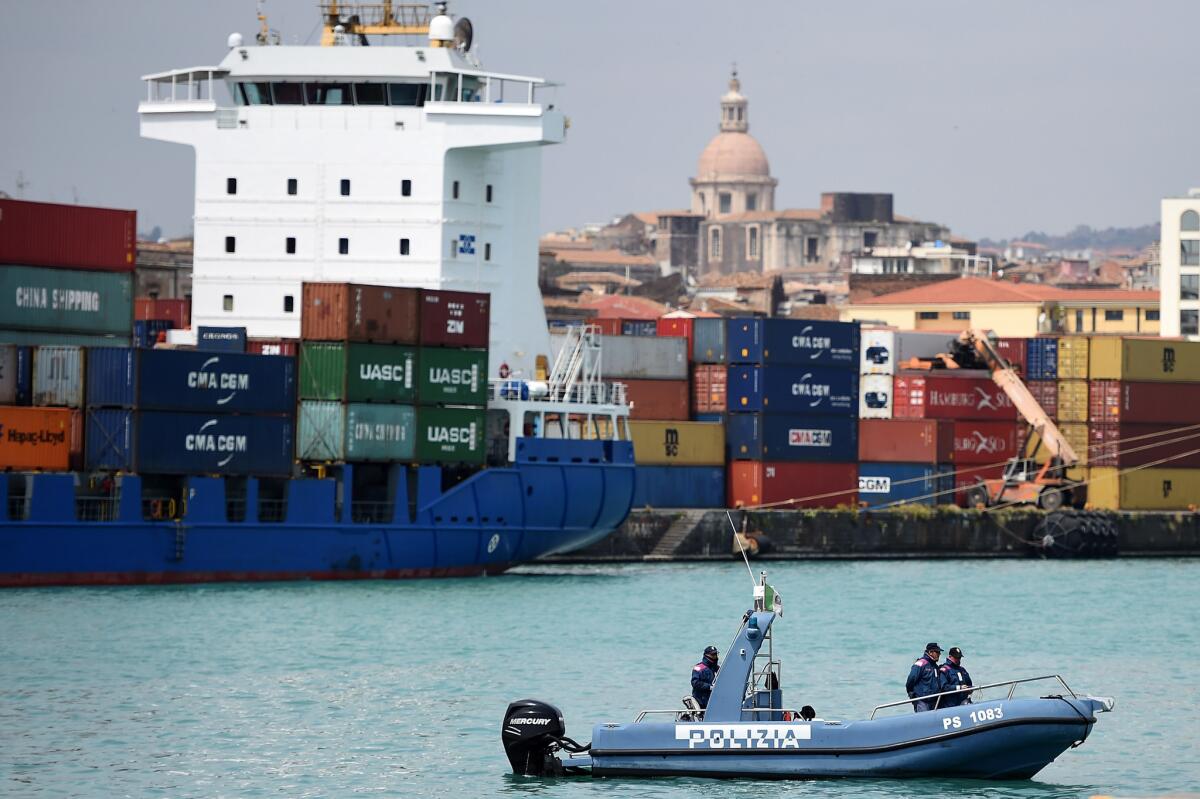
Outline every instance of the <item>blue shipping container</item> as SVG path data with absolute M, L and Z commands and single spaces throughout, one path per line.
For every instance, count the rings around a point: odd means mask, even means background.
M 32 404 L 33 393 L 32 376 L 33 346 L 17 346 L 17 380 L 15 404 L 21 406 L 28 406 Z
M 837 368 L 796 366 L 753 366 L 742 365 L 727 367 L 727 408 L 732 412 L 757 412 L 821 414 L 858 416 L 859 375 L 855 372 Z
M 954 504 L 955 477 L 953 465 L 926 465 L 902 463 L 864 463 L 859 464 L 859 501 L 872 508 L 893 503 L 936 505 L 943 504 Z
M 192 350 L 93 348 L 88 350 L 86 403 L 91 407 L 133 407 L 146 410 L 191 411 L 233 413 L 292 413 L 295 406 L 296 389 L 295 358 L 288 357 Z
M 654 320 L 627 320 L 622 322 L 622 335 L 629 336 L 657 336 L 657 322 Z
M 732 364 L 777 364 L 842 366 L 858 371 L 859 363 L 860 329 L 858 324 L 817 320 L 735 318 L 727 321 L 727 361 Z
M 1058 378 L 1058 338 L 1034 338 L 1027 341 L 1026 370 L 1025 380 L 1053 380 Z
M 750 460 L 804 462 L 855 462 L 858 457 L 858 420 L 850 417 L 795 415 L 764 413 L 730 413 L 726 429 L 726 437 L 730 460 Z
M 88 469 L 122 470 L 148 474 L 197 474 L 285 476 L 291 473 L 294 445 L 294 430 L 291 418 L 281 417 L 159 412 L 134 412 L 123 410 L 89 410 L 87 418 L 85 464 Z
M 247 333 L 245 327 L 210 327 L 200 326 L 197 332 L 197 349 L 241 352 L 245 352 Z
M 693 416 L 692 421 L 725 424 L 727 419 L 727 414 L 721 413 L 700 413 Z
M 638 466 L 636 470 L 633 507 L 672 508 L 720 508 L 725 506 L 725 470 L 723 466 Z
M 133 346 L 144 348 L 153 348 L 158 341 L 159 333 L 163 333 L 174 328 L 173 322 L 169 320 L 135 320 L 133 330 Z

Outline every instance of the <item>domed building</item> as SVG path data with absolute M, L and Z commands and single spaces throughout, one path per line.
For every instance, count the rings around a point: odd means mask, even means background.
M 771 176 L 768 160 L 760 144 L 749 134 L 748 101 L 740 92 L 740 82 L 735 68 L 729 83 L 729 90 L 721 99 L 721 115 L 719 132 L 708 144 L 700 155 L 695 177 L 690 180 L 692 191 L 691 211 L 709 218 L 754 211 L 770 211 L 774 209 L 774 191 L 778 181 Z

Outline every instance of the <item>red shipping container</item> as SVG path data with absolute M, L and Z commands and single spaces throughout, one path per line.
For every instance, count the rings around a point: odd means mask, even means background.
M 1004 465 L 983 467 L 977 466 L 961 466 L 955 475 L 955 490 L 954 500 L 959 506 L 966 507 L 968 490 L 983 480 L 1002 478 L 1005 469 Z
M 859 461 L 883 463 L 908 463 L 939 464 L 951 462 L 954 458 L 954 432 L 952 423 L 936 420 L 914 419 L 861 419 L 859 423 Z
M 305 340 L 330 341 L 347 341 L 416 344 L 420 333 L 418 289 L 341 283 L 306 282 L 302 284 L 301 337 Z
M 1001 338 L 996 341 L 996 348 L 1000 355 L 1020 374 L 1025 374 L 1027 347 L 1027 340 L 1023 338 Z
M 147 297 L 140 297 L 134 299 L 134 320 L 170 320 L 174 329 L 188 329 L 190 325 L 190 300 L 184 299 L 159 299 Z
M 1057 380 L 1032 380 L 1025 383 L 1034 398 L 1045 412 L 1052 419 L 1057 419 L 1059 390 Z
M 697 365 L 692 368 L 693 392 L 693 408 L 695 413 L 722 413 L 726 412 L 727 396 L 727 368 L 723 365 Z
M 490 295 L 480 293 L 422 289 L 420 293 L 420 345 L 425 346 L 436 346 L 486 349 L 489 344 L 490 310 Z
M 627 398 L 630 404 L 630 418 L 637 420 L 685 421 L 689 419 L 689 381 L 685 380 L 624 379 L 617 381 L 627 385 Z
M 656 325 L 657 335 L 663 337 L 684 337 L 688 340 L 686 351 L 688 361 L 692 360 L 692 356 L 694 344 L 694 317 L 674 316 L 666 316 L 658 319 Z
M 1168 468 L 1200 468 L 1200 426 L 1188 428 L 1170 424 L 1093 424 L 1088 427 L 1089 440 L 1088 465 L 1125 468 L 1153 464 Z
M 768 505 L 774 508 L 829 508 L 841 505 L 857 505 L 858 467 L 857 463 L 806 463 L 743 461 L 734 461 L 728 464 L 728 505 L 734 508 Z
M 1200 383 L 1173 383 L 1127 382 L 1111 380 L 1094 380 L 1089 385 L 1089 422 L 1095 424 L 1132 423 L 1170 423 L 1179 425 L 1200 423 Z
M 901 372 L 894 379 L 893 416 L 897 418 L 925 418 L 1003 420 L 1015 420 L 1018 415 L 1015 407 L 1001 388 L 988 376 L 983 376 L 979 371 L 965 374 L 940 374 Z
M 267 355 L 296 356 L 298 347 L 298 341 L 294 339 L 276 338 L 248 338 L 245 352 L 254 354 Z
M 0 263 L 88 270 L 130 272 L 136 268 L 136 211 L 0 199 Z
M 954 463 L 959 465 L 968 464 L 992 464 L 1001 463 L 1018 455 L 1018 425 L 1010 422 L 994 422 L 974 420 L 966 420 L 953 422 Z
M 622 335 L 622 320 L 615 318 L 594 318 L 586 321 L 586 325 L 598 327 L 602 335 Z

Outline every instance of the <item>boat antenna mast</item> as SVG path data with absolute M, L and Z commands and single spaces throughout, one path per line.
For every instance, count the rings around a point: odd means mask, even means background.
M 366 35 L 397 36 L 424 36 L 430 34 L 430 21 L 434 18 L 428 3 L 401 3 L 388 0 L 372 3 L 342 2 L 335 0 L 322 0 L 319 4 L 322 28 L 321 46 L 332 46 L 357 35 L 360 44 L 367 44 Z M 438 3 L 439 14 L 445 14 L 445 3 Z
M 260 25 L 260 29 L 256 35 L 256 40 L 260 46 L 272 45 L 277 46 L 281 44 L 281 35 L 279 31 L 270 28 L 268 22 L 264 6 L 265 0 L 257 0 L 256 5 L 256 15 Z

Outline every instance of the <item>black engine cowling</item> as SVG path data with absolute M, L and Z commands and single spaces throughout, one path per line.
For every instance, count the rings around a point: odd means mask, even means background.
M 511 703 L 506 712 L 502 727 L 502 741 L 508 758 L 516 775 L 540 776 L 562 772 L 559 762 L 553 753 L 562 747 L 565 736 L 565 722 L 561 712 L 555 706 L 537 700 L 527 699 Z

